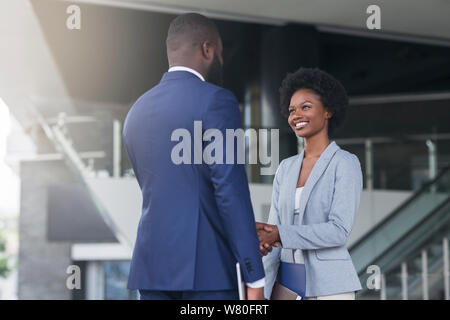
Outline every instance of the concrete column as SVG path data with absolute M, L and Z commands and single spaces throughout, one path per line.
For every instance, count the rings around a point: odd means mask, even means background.
M 365 143 L 366 161 L 365 167 L 366 173 L 366 190 L 373 190 L 373 147 L 372 140 L 370 139 L 366 139 Z
M 47 238 L 47 229 L 48 217 L 47 198 L 48 186 L 66 181 L 73 181 L 70 173 L 63 161 L 29 161 L 21 163 L 21 202 L 19 222 L 19 250 L 18 273 L 18 299 L 71 299 L 72 291 L 66 288 L 66 280 L 69 275 L 66 272 L 67 267 L 72 264 L 70 252 L 71 246 L 68 242 L 50 242 Z
M 295 71 L 300 67 L 317 67 L 319 63 L 318 33 L 314 27 L 293 25 L 279 27 L 274 27 L 265 32 L 262 37 L 261 60 L 261 110 L 260 127 L 267 128 L 280 128 L 280 139 L 279 144 L 280 160 L 292 155 L 297 154 L 297 140 L 295 135 L 288 126 L 287 119 L 281 115 L 280 106 L 280 98 L 279 89 L 283 80 L 287 74 Z M 261 182 L 272 182 L 272 176 L 261 176 Z
M 116 119 L 116 120 L 113 121 L 113 176 L 118 179 L 121 175 L 121 166 L 122 158 L 121 160 L 122 152 L 122 148 L 121 144 L 122 138 L 121 129 L 121 125 L 120 121 Z

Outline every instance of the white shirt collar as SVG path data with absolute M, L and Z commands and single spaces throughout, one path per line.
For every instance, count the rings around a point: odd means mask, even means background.
M 192 73 L 198 77 L 203 81 L 205 81 L 204 77 L 198 72 L 197 71 L 187 67 L 181 66 L 174 66 L 169 68 L 168 72 L 177 71 L 185 71 L 190 72 Z

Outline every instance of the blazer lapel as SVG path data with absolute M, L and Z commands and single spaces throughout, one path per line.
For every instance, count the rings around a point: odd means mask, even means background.
M 312 170 L 304 186 L 300 199 L 300 205 L 299 212 L 300 216 L 303 216 L 310 194 L 318 180 L 322 175 L 337 150 L 340 149 L 333 140 L 322 153 L 319 158 L 314 165 Z M 296 183 L 293 188 L 293 195 L 291 199 L 295 199 L 295 195 Z M 293 217 L 294 205 L 294 200 L 292 201 L 292 215 Z M 303 156 L 299 159 L 303 162 Z M 298 173 L 295 177 L 298 178 Z M 303 150 L 301 154 L 303 155 Z M 294 174 L 291 175 L 294 176 Z
M 290 224 L 293 224 L 294 218 L 295 197 L 298 178 L 302 166 L 302 162 L 304 155 L 304 150 L 297 157 L 297 158 L 293 163 L 291 167 L 288 171 L 289 172 L 287 177 L 286 186 L 287 187 L 286 192 L 286 196 L 287 201 L 286 206 L 286 214 L 287 216 L 285 221 L 290 221 Z

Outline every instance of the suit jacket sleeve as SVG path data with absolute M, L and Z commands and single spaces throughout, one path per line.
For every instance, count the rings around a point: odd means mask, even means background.
M 348 237 L 352 229 L 355 217 L 359 207 L 360 199 L 362 188 L 362 174 L 358 158 L 352 154 L 350 157 L 343 157 L 339 162 L 337 166 L 334 193 L 328 220 L 327 222 L 305 225 L 278 225 L 279 233 L 283 248 L 292 249 L 317 249 L 341 246 L 345 245 Z
M 219 130 L 223 138 L 221 145 L 223 153 L 220 157 L 222 158 L 222 164 L 215 162 L 208 164 L 210 175 L 214 188 L 215 197 L 224 231 L 231 249 L 236 259 L 240 263 L 243 280 L 247 283 L 256 281 L 264 277 L 264 272 L 259 247 L 259 243 L 256 232 L 255 222 L 244 165 L 237 162 L 237 145 L 236 140 L 232 149 L 226 151 L 226 129 L 241 129 L 240 115 L 236 98 L 230 91 L 221 88 L 214 96 L 205 113 L 203 123 L 206 138 L 212 132 Z M 233 164 L 226 164 L 227 152 L 233 151 Z M 208 145 L 216 141 L 212 138 Z

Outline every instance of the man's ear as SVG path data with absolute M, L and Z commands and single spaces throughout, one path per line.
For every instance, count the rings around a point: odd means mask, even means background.
M 208 60 L 212 60 L 214 56 L 214 50 L 211 42 L 209 41 L 204 41 L 201 47 L 202 54 L 204 58 Z

